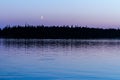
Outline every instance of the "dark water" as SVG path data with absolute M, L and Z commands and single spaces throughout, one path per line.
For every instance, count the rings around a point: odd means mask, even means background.
M 22 39 L 16 40 L 18 39 L 0 39 L 0 80 L 120 80 L 120 40 L 63 40 L 52 40 L 48 39 L 46 40 L 32 39 L 28 40 Z

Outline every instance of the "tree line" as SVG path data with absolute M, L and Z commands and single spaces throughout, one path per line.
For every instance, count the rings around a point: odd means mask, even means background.
M 37 26 L 33 26 L 29 25 L 21 26 L 17 25 L 19 26 L 8 26 L 2 29 L 0 29 L 0 37 L 3 38 L 29 38 L 44 39 L 107 39 L 120 38 L 120 29 L 108 29 L 96 28 L 92 28 L 77 26 L 43 26 L 45 25 Z

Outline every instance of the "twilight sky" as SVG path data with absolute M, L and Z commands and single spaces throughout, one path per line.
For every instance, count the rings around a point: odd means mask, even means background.
M 120 0 L 0 0 L 0 26 L 3 27 L 6 25 L 22 25 L 26 24 L 37 25 L 41 24 L 48 25 L 77 25 L 95 27 L 109 28 L 110 27 L 117 28 L 119 27 L 120 29 Z

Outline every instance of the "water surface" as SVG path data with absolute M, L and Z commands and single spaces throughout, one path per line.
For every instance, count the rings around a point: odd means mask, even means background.
M 45 39 L 39 40 L 41 39 L 0 39 L 0 80 L 120 80 L 120 40 L 73 40 L 57 39 L 55 40 L 49 39 L 43 40 Z

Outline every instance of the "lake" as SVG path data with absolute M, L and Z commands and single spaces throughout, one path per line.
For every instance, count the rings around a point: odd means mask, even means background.
M 0 80 L 120 80 L 120 40 L 82 40 L 60 39 L 53 39 L 55 40 L 49 39 L 0 39 Z

